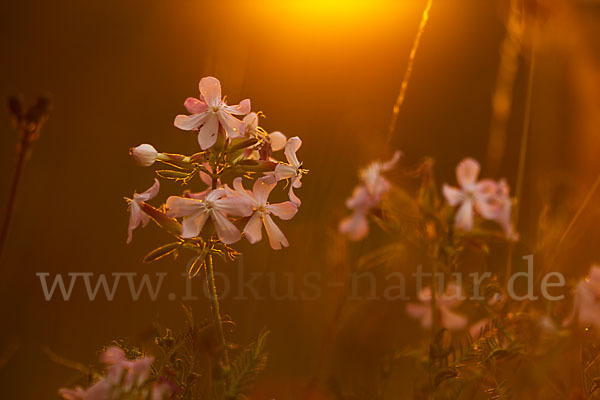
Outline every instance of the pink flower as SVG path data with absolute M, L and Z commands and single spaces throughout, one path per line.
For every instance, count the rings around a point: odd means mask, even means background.
M 577 320 L 580 325 L 585 327 L 592 326 L 597 330 L 600 330 L 600 266 L 594 264 L 590 269 L 589 276 L 579 282 L 575 289 L 574 295 L 573 310 L 563 323 L 563 326 L 566 326 Z
M 230 244 L 239 241 L 241 237 L 241 233 L 225 215 L 244 216 L 248 216 L 252 214 L 252 203 L 247 199 L 240 196 L 230 197 L 226 197 L 227 193 L 225 189 L 217 189 L 209 191 L 204 200 L 199 200 L 174 196 L 168 198 L 166 204 L 168 217 L 185 217 L 182 224 L 182 238 L 192 238 L 199 235 L 209 216 L 214 225 L 218 236 L 221 241 L 226 244 Z
M 436 303 L 438 310 L 441 326 L 449 330 L 459 330 L 464 329 L 467 323 L 467 318 L 459 314 L 453 312 L 452 309 L 458 306 L 463 301 L 458 297 L 462 294 L 462 290 L 454 283 L 450 283 L 446 289 L 445 294 L 436 298 Z M 421 303 L 409 303 L 406 307 L 407 313 L 413 318 L 421 320 L 421 324 L 423 328 L 431 328 L 432 324 L 432 291 L 430 286 L 422 289 L 418 296 Z
M 360 240 L 368 234 L 368 225 L 367 216 L 370 210 L 378 206 L 383 195 L 389 191 L 391 184 L 381 173 L 391 170 L 395 166 L 402 154 L 400 151 L 396 151 L 391 160 L 386 162 L 374 161 L 358 173 L 361 179 L 361 183 L 355 188 L 351 197 L 346 202 L 346 206 L 354 211 L 352 215 L 342 220 L 339 226 L 339 231 L 347 235 L 350 239 L 355 241 Z
M 299 207 L 301 205 L 301 201 L 294 193 L 293 188 L 300 188 L 302 185 L 301 180 L 302 176 L 306 171 L 302 169 L 302 164 L 298 159 L 296 153 L 303 143 L 299 137 L 296 136 L 289 139 L 286 143 L 284 153 L 288 163 L 281 163 L 276 166 L 274 173 L 275 177 L 278 181 L 284 179 L 289 179 L 291 180 L 289 192 L 289 198 L 292 203 Z
M 277 184 L 276 179 L 272 176 L 265 176 L 255 181 L 252 192 L 245 190 L 242 184 L 242 178 L 236 178 L 233 183 L 236 192 L 251 202 L 254 212 L 244 229 L 244 233 L 250 243 L 254 244 L 262 239 L 262 227 L 264 224 L 272 249 L 279 250 L 283 246 L 288 248 L 289 244 L 284 234 L 274 222 L 271 216 L 271 213 L 284 220 L 288 220 L 294 217 L 298 210 L 298 207 L 290 201 L 276 204 L 269 204 L 267 200 L 270 193 Z
M 128 234 L 127 243 L 130 243 L 132 239 L 132 231 L 136 228 L 141 224 L 145 227 L 151 218 L 143 210 L 142 212 L 141 204 L 150 200 L 155 197 L 158 193 L 160 185 L 159 181 L 155 177 L 154 184 L 147 190 L 140 194 L 134 192 L 133 199 L 125 198 L 125 199 L 129 204 L 130 216 L 128 228 Z
M 158 155 L 158 153 L 155 148 L 151 145 L 147 144 L 142 144 L 130 150 L 130 154 L 134 159 L 137 164 L 141 166 L 146 167 L 150 166 L 154 164 Z
M 177 115 L 174 122 L 175 126 L 183 130 L 199 130 L 198 137 L 198 142 L 203 150 L 210 148 L 215 144 L 219 130 L 219 125 L 223 128 L 227 136 L 231 138 L 243 136 L 245 131 L 244 123 L 232 115 L 244 115 L 249 113 L 251 107 L 249 99 L 245 99 L 238 105 L 232 106 L 228 106 L 221 97 L 221 86 L 219 80 L 213 77 L 205 77 L 200 80 L 199 87 L 201 96 L 200 99 L 192 98 L 186 99 L 184 106 L 193 115 Z
M 484 318 L 474 323 L 469 329 L 470 336 L 475 340 L 478 339 L 485 328 L 491 321 L 489 318 Z
M 473 210 L 477 211 L 480 215 L 487 219 L 495 219 L 498 214 L 498 205 L 493 201 L 497 191 L 497 184 L 493 181 L 488 179 L 480 181 L 476 181 L 480 171 L 480 166 L 478 162 L 471 158 L 466 158 L 457 165 L 456 174 L 460 189 L 443 184 L 443 193 L 450 205 L 453 206 L 461 205 L 455 217 L 455 226 L 460 229 L 467 231 L 471 230 L 473 226 Z
M 100 357 L 100 361 L 107 365 L 106 371 L 106 375 L 100 378 L 95 384 L 84 390 L 80 387 L 73 389 L 60 389 L 59 393 L 64 399 L 71 400 L 109 400 L 120 397 L 123 393 L 128 393 L 132 390 L 141 388 L 149 377 L 150 373 L 150 369 L 153 361 L 153 357 L 145 357 L 128 361 L 123 350 L 114 346 L 105 350 Z
M 513 202 L 509 194 L 510 189 L 505 179 L 501 179 L 497 185 L 497 192 L 496 197 L 498 205 L 495 217 L 493 218 L 503 229 L 506 235 L 509 240 L 518 240 L 519 236 L 515 230 L 512 221 L 512 208 Z

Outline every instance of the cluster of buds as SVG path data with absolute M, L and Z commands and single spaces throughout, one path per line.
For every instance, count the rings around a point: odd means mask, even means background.
M 106 365 L 105 375 L 99 376 L 94 384 L 86 389 L 79 387 L 72 389 L 60 388 L 59 393 L 65 400 L 96 400 L 119 399 L 123 398 L 132 399 L 166 400 L 173 394 L 174 385 L 166 381 L 157 382 L 150 374 L 153 361 L 151 356 L 128 360 L 123 350 L 114 346 L 106 349 L 100 356 L 100 361 Z
M 156 178 L 154 185 L 143 193 L 135 193 L 131 199 L 126 199 L 130 207 L 130 216 L 128 242 L 132 239 L 132 231 L 140 225 L 145 225 L 152 220 L 176 237 L 178 241 L 157 249 L 148 256 L 147 260 L 154 260 L 183 248 L 193 249 L 200 254 L 234 255 L 235 251 L 227 247 L 245 237 L 251 244 L 262 240 L 262 229 L 264 225 L 271 247 L 277 249 L 289 246 L 288 240 L 273 219 L 273 215 L 285 221 L 293 218 L 302 203 L 293 190 L 301 187 L 301 178 L 306 172 L 296 154 L 302 143 L 299 137 L 286 138 L 281 132 L 267 133 L 259 124 L 260 113 L 251 112 L 250 99 L 242 100 L 239 105 L 229 106 L 222 97 L 220 81 L 213 77 L 204 77 L 199 82 L 200 97 L 185 99 L 184 106 L 191 115 L 177 115 L 173 124 L 182 130 L 191 131 L 197 134 L 200 151 L 188 156 L 177 154 L 159 152 L 151 144 L 143 144 L 131 149 L 130 153 L 138 165 L 148 167 L 159 163 L 167 168 L 155 171 L 160 178 L 177 181 L 187 185 L 196 176 L 205 188 L 198 192 L 186 191 L 181 195 L 168 197 L 165 204 L 158 208 L 150 206 L 147 202 L 158 195 L 160 184 Z M 282 180 L 289 188 L 286 201 L 274 205 L 269 202 L 269 195 Z M 277 160 L 276 153 L 282 150 L 286 161 Z M 245 189 L 245 182 L 252 182 L 252 190 Z

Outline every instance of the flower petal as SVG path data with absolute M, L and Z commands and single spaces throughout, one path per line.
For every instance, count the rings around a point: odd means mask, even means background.
M 274 151 L 278 151 L 284 148 L 286 144 L 287 140 L 286 136 L 282 133 L 278 131 L 276 131 L 269 134 L 271 149 Z
M 219 80 L 213 77 L 205 77 L 200 80 L 199 85 L 199 89 L 202 96 L 206 102 L 209 107 L 216 107 L 220 105 L 221 101 L 221 86 Z
M 471 199 L 465 199 L 455 216 L 455 227 L 467 231 L 471 231 L 473 224 L 473 205 Z
M 133 200 L 130 205 L 130 216 L 128 226 L 128 233 L 127 244 L 131 243 L 132 239 L 133 230 L 138 227 L 141 221 L 141 215 L 142 211 L 138 203 Z
M 260 206 L 266 205 L 269 195 L 278 182 L 273 176 L 266 176 L 256 180 L 253 186 L 253 193 L 256 200 L 257 205 Z
M 185 218 L 182 223 L 182 238 L 192 238 L 198 236 L 202 230 L 208 218 L 208 214 L 205 210 L 201 210 L 196 213 L 192 215 Z
M 134 200 L 141 202 L 149 201 L 150 200 L 154 198 L 158 194 L 160 187 L 160 183 L 157 178 L 154 178 L 154 184 L 148 189 L 142 193 L 140 194 L 135 194 L 134 196 Z
M 198 134 L 198 141 L 200 146 L 202 150 L 206 150 L 214 145 L 217 139 L 218 133 L 219 121 L 216 114 L 211 113 L 204 124 L 200 130 Z
M 456 206 L 464 200 L 465 196 L 464 192 L 458 188 L 452 187 L 444 183 L 443 188 L 443 194 L 447 201 L 451 206 Z
M 285 146 L 285 150 L 284 151 L 286 158 L 290 164 L 297 168 L 300 164 L 297 158 L 296 152 L 298 151 L 302 144 L 302 140 L 296 136 L 289 139 L 288 140 Z
M 301 205 L 301 200 L 294 192 L 294 185 L 292 184 L 289 189 L 288 196 L 290 201 L 298 207 L 302 206 Z
M 347 235 L 350 240 L 357 241 L 363 239 L 368 233 L 368 224 L 366 216 L 364 212 L 359 211 L 355 211 L 352 215 L 346 218 L 341 221 L 338 228 L 340 232 Z
M 166 204 L 167 211 L 166 213 L 167 217 L 171 218 L 175 218 L 189 216 L 205 209 L 204 203 L 202 201 L 193 199 L 176 196 L 171 196 L 167 199 Z
M 456 169 L 456 175 L 458 183 L 463 187 L 467 185 L 470 185 L 475 183 L 480 171 L 480 165 L 477 161 L 472 158 L 464 158 L 458 165 Z
M 397 150 L 393 155 L 391 159 L 388 161 L 381 164 L 381 170 L 384 171 L 388 171 L 392 169 L 397 163 L 402 155 L 402 151 Z
M 186 99 L 184 103 L 184 107 L 188 110 L 189 113 L 194 114 L 198 114 L 202 113 L 208 109 L 208 105 L 207 104 L 200 100 L 195 98 L 190 97 Z
M 226 216 L 219 211 L 214 210 L 210 212 L 211 218 L 213 222 L 218 236 L 221 241 L 225 244 L 231 244 L 236 242 L 241 239 L 241 234 L 239 230 L 228 220 Z
M 453 331 L 464 329 L 467 324 L 467 318 L 464 316 L 456 313 L 444 307 L 440 307 L 440 313 L 441 325 L 447 329 Z
M 248 114 L 243 118 L 243 122 L 245 123 L 246 129 L 248 131 L 253 131 L 257 129 L 258 125 L 258 115 L 254 112 L 252 112 Z
M 268 214 L 263 216 L 263 220 L 270 244 L 272 249 L 277 250 L 281 249 L 282 246 L 286 247 L 290 246 L 286 238 L 283 233 Z
M 246 225 L 244 229 L 244 234 L 249 242 L 253 244 L 261 240 L 262 238 L 262 228 L 263 222 L 261 216 L 261 214 L 257 212 L 258 213 L 254 213 Z
M 280 163 L 275 168 L 274 175 L 277 180 L 288 179 L 296 176 L 297 174 L 297 170 L 294 166 L 286 164 Z
M 187 115 L 177 115 L 174 121 L 174 126 L 180 129 L 185 130 L 194 130 L 199 128 L 206 120 L 210 114 L 208 113 L 200 113 L 202 114 L 197 114 L 189 116 Z
M 241 101 L 239 105 L 228 106 L 224 106 L 223 109 L 224 109 L 229 113 L 235 115 L 244 115 L 248 114 L 251 110 L 251 104 L 250 99 L 246 99 Z
M 228 137 L 231 138 L 240 137 L 244 136 L 246 130 L 244 122 L 234 117 L 225 110 L 219 110 L 217 113 L 220 122 L 226 132 Z
M 268 211 L 283 220 L 289 220 L 295 216 L 298 210 L 298 208 L 295 204 L 290 201 L 276 204 L 270 204 L 266 207 Z
M 252 214 L 252 203 L 247 197 L 240 196 L 236 196 L 232 197 L 222 198 L 213 202 L 216 209 L 223 212 L 228 215 L 241 216 L 248 216 Z

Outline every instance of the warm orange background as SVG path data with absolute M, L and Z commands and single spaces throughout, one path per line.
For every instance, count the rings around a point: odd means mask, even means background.
M 0 265 L 0 355 L 17 348 L 0 372 L 1 399 L 53 398 L 59 386 L 73 383 L 74 372 L 51 362 L 40 350 L 46 345 L 64 357 L 86 363 L 93 361 L 98 348 L 116 337 L 134 338 L 149 329 L 154 318 L 176 327 L 183 318 L 178 303 L 167 300 L 166 293 L 181 292 L 185 259 L 146 265 L 140 259 L 168 237 L 154 227 L 135 231 L 133 245 L 125 245 L 128 214 L 122 197 L 147 188 L 152 183 L 152 170 L 136 167 L 128 155 L 128 147 L 150 142 L 160 150 L 192 154 L 198 150 L 195 136 L 171 126 L 186 97 L 197 95 L 197 80 L 206 75 L 218 77 L 231 103 L 250 97 L 254 110 L 266 112 L 263 127 L 304 139 L 299 155 L 310 171 L 298 193 L 304 204 L 294 220 L 281 224 L 292 246 L 280 252 L 271 251 L 264 241 L 253 247 L 240 243 L 248 272 L 300 273 L 314 270 L 335 277 L 331 253 L 336 222 L 345 214 L 344 202 L 356 181 L 356 169 L 372 159 L 390 155 L 384 143 L 391 112 L 425 1 L 290 2 L 120 1 L 45 1 L 23 0 L 0 4 L 0 98 L 23 92 L 30 101 L 42 91 L 53 95 L 54 110 L 25 170 L 8 245 Z M 490 123 L 490 102 L 504 29 L 505 5 L 502 1 L 435 0 L 392 146 L 403 150 L 407 166 L 427 155 L 435 158 L 439 182 L 454 182 L 454 164 L 466 155 L 484 160 Z M 572 213 L 599 172 L 600 46 L 600 7 L 597 2 L 552 2 L 548 8 L 535 79 L 531 139 L 520 230 L 533 242 L 539 211 L 547 202 Z M 298 399 L 315 368 L 321 344 L 335 306 L 336 289 L 324 287 L 324 296 L 317 301 L 225 301 L 221 308 L 238 323 L 230 338 L 242 344 L 252 341 L 264 325 L 271 330 L 269 366 L 259 382 L 263 398 Z M 394 344 L 416 341 L 416 324 L 405 319 L 402 304 L 366 303 L 344 317 L 330 369 L 349 391 L 371 393 L 378 358 Z M 113 302 L 87 300 L 82 285 L 75 289 L 72 301 L 44 301 L 36 272 L 169 272 L 158 301 L 132 302 L 127 291 L 120 290 Z M 560 266 L 570 276 L 582 274 L 597 255 L 596 206 L 587 211 L 570 239 Z M 525 67 L 517 75 L 513 116 L 509 123 L 508 151 L 500 173 L 514 186 L 522 117 Z M 16 138 L 4 107 L 0 112 L 0 171 L 2 205 L 13 169 Z M 209 318 L 208 301 L 193 303 L 198 318 Z M 160 200 L 179 187 L 165 184 Z M 235 266 L 219 264 L 216 269 L 234 274 Z

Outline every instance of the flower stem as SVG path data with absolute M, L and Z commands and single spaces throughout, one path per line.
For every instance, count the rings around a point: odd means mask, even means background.
M 227 371 L 229 368 L 229 357 L 227 345 L 224 334 L 222 319 L 220 312 L 220 308 L 215 282 L 213 263 L 212 255 L 209 255 L 207 259 L 207 281 L 210 294 L 211 309 L 212 311 L 214 320 L 216 325 L 219 342 L 223 350 L 223 366 Z
M 20 143 L 18 149 L 17 161 L 9 193 L 8 200 L 3 219 L 2 228 L 0 235 L 0 259 L 1 259 L 5 246 L 12 218 L 17 193 L 19 186 L 29 147 L 30 144 L 29 135 L 25 133 L 22 133 Z

